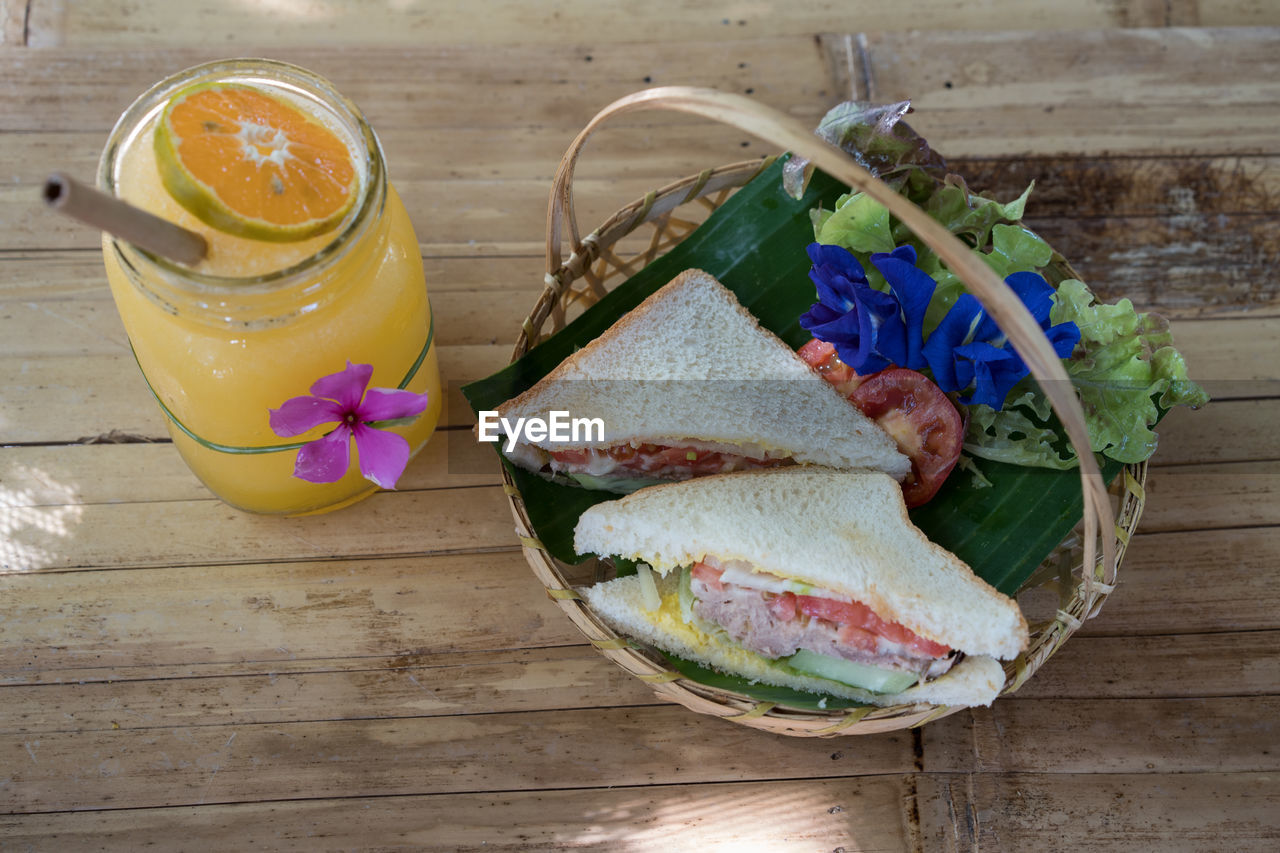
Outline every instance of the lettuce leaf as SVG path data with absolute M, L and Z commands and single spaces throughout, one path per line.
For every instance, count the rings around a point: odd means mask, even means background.
M 909 100 L 887 105 L 849 100 L 835 106 L 823 117 L 815 131 L 816 135 L 850 154 L 859 164 L 906 196 L 918 201 L 928 197 L 947 174 L 946 161 L 930 148 L 925 140 L 900 119 L 910 111 Z M 783 187 L 792 198 L 799 199 L 804 192 L 807 176 L 811 171 L 808 160 L 799 156 L 790 158 L 783 168 Z
M 890 214 L 886 207 L 862 192 L 839 199 L 835 210 L 815 221 L 815 237 L 818 243 L 842 246 L 859 256 L 864 263 L 871 253 L 894 251 L 895 245 L 890 227 Z
M 959 237 L 966 238 L 970 245 L 980 248 L 986 246 L 991 238 L 991 232 L 996 223 L 1018 221 L 1022 218 L 1026 203 L 1034 186 L 1034 182 L 1026 188 L 1020 197 L 1010 202 L 1003 204 L 995 200 L 971 194 L 961 178 L 949 174 L 943 184 L 924 204 L 924 211 Z
M 1167 409 L 1175 405 L 1204 406 L 1209 400 L 1208 394 L 1189 378 L 1184 357 L 1173 347 L 1168 321 L 1157 313 L 1137 313 L 1127 298 L 1113 305 L 1095 303 L 1092 292 L 1081 282 L 1073 279 L 1061 282 L 1051 316 L 1054 322 L 1074 321 L 1082 331 L 1081 345 L 1065 365 L 1084 408 L 1093 449 L 1119 461 L 1131 464 L 1149 458 L 1156 448 L 1157 436 L 1150 428 L 1159 419 L 1159 407 Z
M 1065 470 L 1077 467 L 1078 461 L 1052 420 L 1050 405 L 1029 376 L 1016 386 L 1004 408 L 998 411 L 984 404 L 968 406 L 968 424 L 963 448 L 971 456 L 1017 465 Z
M 1188 375 L 1184 357 L 1175 349 L 1167 320 L 1156 313 L 1137 313 L 1127 298 L 1113 304 L 1097 303 L 1091 291 L 1079 280 L 1069 279 L 1059 284 L 1050 322 L 1075 322 L 1081 330 L 1081 343 L 1064 365 L 1084 409 L 1092 450 L 1123 463 L 1137 463 L 1152 456 L 1159 439 L 1153 428 L 1164 411 L 1175 405 L 1203 406 L 1210 398 Z M 1074 467 L 1079 463 L 1072 448 L 1064 440 L 1043 394 L 1028 379 L 1022 394 L 1000 412 L 985 406 L 971 406 L 964 447 L 971 455 L 1013 464 L 1060 469 Z

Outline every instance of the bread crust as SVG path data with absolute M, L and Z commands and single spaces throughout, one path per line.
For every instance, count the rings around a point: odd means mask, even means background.
M 872 608 L 882 618 L 897 622 L 926 638 L 971 654 L 1010 659 L 1026 648 L 1030 634 L 1018 604 L 976 576 L 963 561 L 930 540 L 909 521 L 899 485 L 884 474 L 868 470 L 843 471 L 807 466 L 733 473 L 652 487 L 621 499 L 598 504 L 585 511 L 574 528 L 577 552 L 644 560 L 662 574 L 711 556 L 723 561 L 742 560 L 759 570 L 841 593 Z
M 531 444 L 546 451 L 647 443 L 679 447 L 689 442 L 706 442 L 762 450 L 775 457 L 788 456 L 803 464 L 823 464 L 836 467 L 873 467 L 901 480 L 911 467 L 889 435 L 844 398 L 738 302 L 733 293 L 705 271 L 690 268 L 661 288 L 585 347 L 569 356 L 537 384 L 497 408 L 501 418 L 547 418 L 552 410 L 567 411 L 574 418 L 599 418 L 605 426 L 603 438 L 563 442 L 537 441 Z

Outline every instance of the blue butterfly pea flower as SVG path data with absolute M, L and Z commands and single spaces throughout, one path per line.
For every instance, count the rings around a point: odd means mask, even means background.
M 877 341 L 878 351 L 892 364 L 919 370 L 927 365 L 922 352 L 923 338 L 922 329 L 925 315 L 936 288 L 935 280 L 915 266 L 917 257 L 914 247 L 904 244 L 890 253 L 876 253 L 871 256 L 870 261 L 884 277 L 899 307 L 882 325 Z
M 799 318 L 799 324 L 817 338 L 834 344 L 841 360 L 859 373 L 869 374 L 887 368 L 891 362 L 876 352 L 877 337 L 885 321 L 898 313 L 898 305 L 894 297 L 871 288 L 861 264 L 849 251 L 840 246 L 812 243 L 807 249 L 812 265 L 810 276 L 818 292 L 819 302 Z
M 890 294 L 871 288 L 859 260 L 843 247 L 813 243 L 806 249 L 813 264 L 810 274 L 820 300 L 800 320 L 800 325 L 819 339 L 833 343 L 842 361 L 864 376 L 892 365 L 931 370 L 936 384 L 945 392 L 971 392 L 959 402 L 1001 408 L 1010 391 L 1030 371 L 998 326 L 973 295 L 963 293 L 926 340 L 922 334 L 925 315 L 936 288 L 936 281 L 916 266 L 917 254 L 911 245 L 900 246 L 891 253 L 874 253 L 869 260 L 889 284 Z M 1069 357 L 1081 337 L 1075 322 L 1049 325 L 1054 291 L 1044 278 L 1034 272 L 1017 272 L 1005 280 L 1044 331 L 1055 353 L 1061 358 Z
M 969 395 L 959 399 L 964 404 L 984 404 L 1000 410 L 1011 388 L 1029 373 L 1029 369 L 992 318 L 973 295 L 962 294 L 929 337 L 921 350 L 938 386 L 948 392 L 972 389 Z M 1080 332 L 1075 323 L 1049 324 L 1053 289 L 1040 275 L 1029 272 L 1019 272 L 1006 277 L 1006 282 L 1028 309 L 1048 338 L 1055 353 L 1061 358 L 1069 357 L 1080 338 Z

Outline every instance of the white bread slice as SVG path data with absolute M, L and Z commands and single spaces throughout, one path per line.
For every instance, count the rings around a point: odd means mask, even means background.
M 648 488 L 624 498 L 595 505 L 583 513 L 574 529 L 577 552 L 644 560 L 662 574 L 711 556 L 723 561 L 742 560 L 759 570 L 842 593 L 868 606 L 882 618 L 902 624 L 923 637 L 970 654 L 1010 659 L 1027 646 L 1029 630 L 1017 604 L 974 575 L 964 562 L 931 541 L 909 521 L 899 485 L 883 473 L 868 471 L 837 471 L 810 465 L 720 475 Z
M 1005 676 L 1000 664 L 989 656 L 966 656 L 942 676 L 896 694 L 877 694 L 829 680 L 790 672 L 763 657 L 684 622 L 680 614 L 674 574 L 658 582 L 663 604 L 656 610 L 646 610 L 638 576 L 622 577 L 583 589 L 582 594 L 594 612 L 615 630 L 665 651 L 723 672 L 741 676 L 757 682 L 846 698 L 880 706 L 925 702 L 940 705 L 989 705 L 1003 687 Z
M 513 422 L 516 417 L 548 419 L 550 411 L 565 411 L 573 418 L 600 418 L 604 425 L 603 440 L 532 442 L 545 450 L 611 446 L 631 441 L 678 446 L 691 442 L 703 445 L 742 447 L 795 458 L 796 462 L 842 468 L 865 467 L 885 471 L 899 481 L 910 471 L 910 463 L 887 433 L 839 394 L 776 336 L 762 327 L 727 288 L 703 270 L 691 269 L 681 274 L 618 321 L 601 336 L 566 359 L 535 386 L 497 408 L 498 415 Z M 520 465 L 522 458 L 517 452 L 511 458 Z

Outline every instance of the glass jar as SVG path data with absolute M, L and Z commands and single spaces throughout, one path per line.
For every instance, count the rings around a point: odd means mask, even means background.
M 417 240 L 401 200 L 387 179 L 380 143 L 356 107 L 324 79 L 295 66 L 257 59 L 216 62 L 188 69 L 155 85 L 126 110 L 112 131 L 99 165 L 99 188 L 205 236 L 210 247 L 206 259 L 194 267 L 185 267 L 108 235 L 102 242 L 108 282 L 139 366 L 165 417 L 175 446 L 195 475 L 221 500 L 246 511 L 277 514 L 304 514 L 332 510 L 359 500 L 379 488 L 361 474 L 358 445 L 352 442 L 347 472 L 334 482 L 315 483 L 294 475 L 301 447 L 328 434 L 337 424 L 318 425 L 306 434 L 286 436 L 273 430 L 269 413 L 294 397 L 307 396 L 316 380 L 341 372 L 350 364 L 373 366 L 369 386 L 428 394 L 427 409 L 409 422 L 374 423 L 407 439 L 411 456 L 426 444 L 439 418 L 442 402 L 433 324 Z M 347 217 L 329 233 L 298 242 L 267 242 L 236 237 L 208 226 L 182 207 L 165 189 L 156 164 L 153 129 L 171 96 L 189 86 L 228 82 L 260 88 L 321 122 L 345 141 L 362 177 L 357 197 Z

